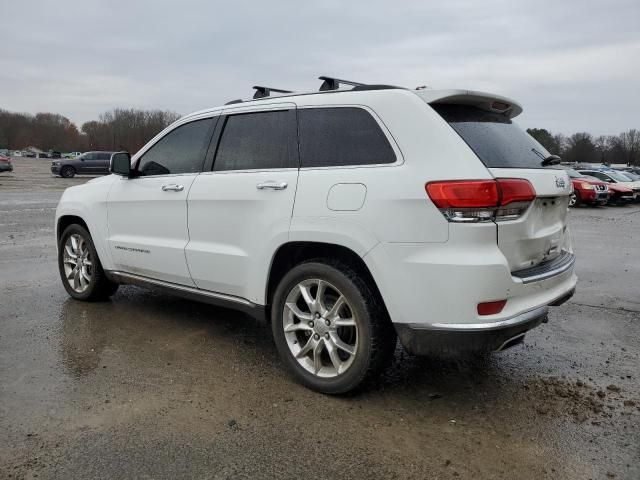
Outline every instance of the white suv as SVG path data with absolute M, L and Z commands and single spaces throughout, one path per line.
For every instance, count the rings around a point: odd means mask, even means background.
M 68 294 L 79 300 L 105 299 L 121 284 L 134 284 L 240 310 L 271 323 L 275 343 L 284 362 L 304 385 L 325 393 L 344 393 L 377 376 L 393 355 L 397 337 L 410 353 L 498 351 L 520 342 L 527 331 L 545 321 L 549 306 L 558 305 L 572 296 L 577 279 L 573 272 L 574 260 L 566 220 L 572 184 L 565 171 L 553 167 L 558 161 L 511 120 L 523 110 L 514 100 L 491 94 L 461 90 L 412 90 L 380 85 L 364 85 L 327 78 L 319 93 L 272 95 L 268 88 L 258 88 L 254 101 L 238 101 L 185 116 L 157 135 L 132 158 L 125 151 L 112 156 L 111 174 L 65 190 L 55 214 L 60 275 Z

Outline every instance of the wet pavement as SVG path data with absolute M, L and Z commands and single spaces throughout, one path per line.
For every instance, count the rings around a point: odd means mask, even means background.
M 640 206 L 573 209 L 570 216 L 580 284 L 571 302 L 552 310 L 549 322 L 527 335 L 524 345 L 489 357 L 452 360 L 411 357 L 398 348 L 394 363 L 377 385 L 360 395 L 332 397 L 315 394 L 292 381 L 279 361 L 268 330 L 241 314 L 132 287 L 122 287 L 110 302 L 90 304 L 73 301 L 66 295 L 57 273 L 53 227 L 55 205 L 64 186 L 86 181 L 87 177 L 64 180 L 50 176 L 47 160 L 15 159 L 15 173 L 0 176 L 0 478 L 414 478 L 535 479 L 640 478 Z

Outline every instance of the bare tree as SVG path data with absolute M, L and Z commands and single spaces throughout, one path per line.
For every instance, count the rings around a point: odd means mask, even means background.
M 586 163 L 598 162 L 599 158 L 592 136 L 586 132 L 581 132 L 572 134 L 567 140 L 567 147 L 564 153 L 564 159 L 571 162 L 588 162 Z
M 636 165 L 640 164 L 640 133 L 637 129 L 632 129 L 619 135 L 618 147 L 622 157 L 621 160 L 629 166 L 632 165 Z

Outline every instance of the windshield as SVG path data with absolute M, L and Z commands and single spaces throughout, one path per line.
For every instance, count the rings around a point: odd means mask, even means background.
M 633 181 L 631 178 L 624 174 L 620 172 L 614 171 L 607 171 L 603 173 L 605 173 L 616 181 L 625 182 Z
M 488 168 L 532 168 L 536 169 L 545 168 L 541 162 L 551 155 L 547 150 L 510 119 L 502 114 L 482 110 L 473 106 L 448 104 L 432 104 L 431 106 L 439 113 L 462 138 Z
M 632 172 L 626 171 L 622 172 L 618 172 L 625 176 L 629 178 L 630 178 L 631 181 L 636 181 L 640 180 L 640 176 Z

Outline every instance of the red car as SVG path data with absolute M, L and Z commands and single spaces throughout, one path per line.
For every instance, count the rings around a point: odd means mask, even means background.
M 0 172 L 9 172 L 13 171 L 13 168 L 10 157 L 4 156 L 5 155 L 0 155 Z
M 571 196 L 569 206 L 577 206 L 582 204 L 597 205 L 605 205 L 609 200 L 610 193 L 609 190 L 610 186 L 606 182 L 590 177 L 581 174 L 575 170 L 571 169 L 565 169 L 572 181 L 574 191 Z

